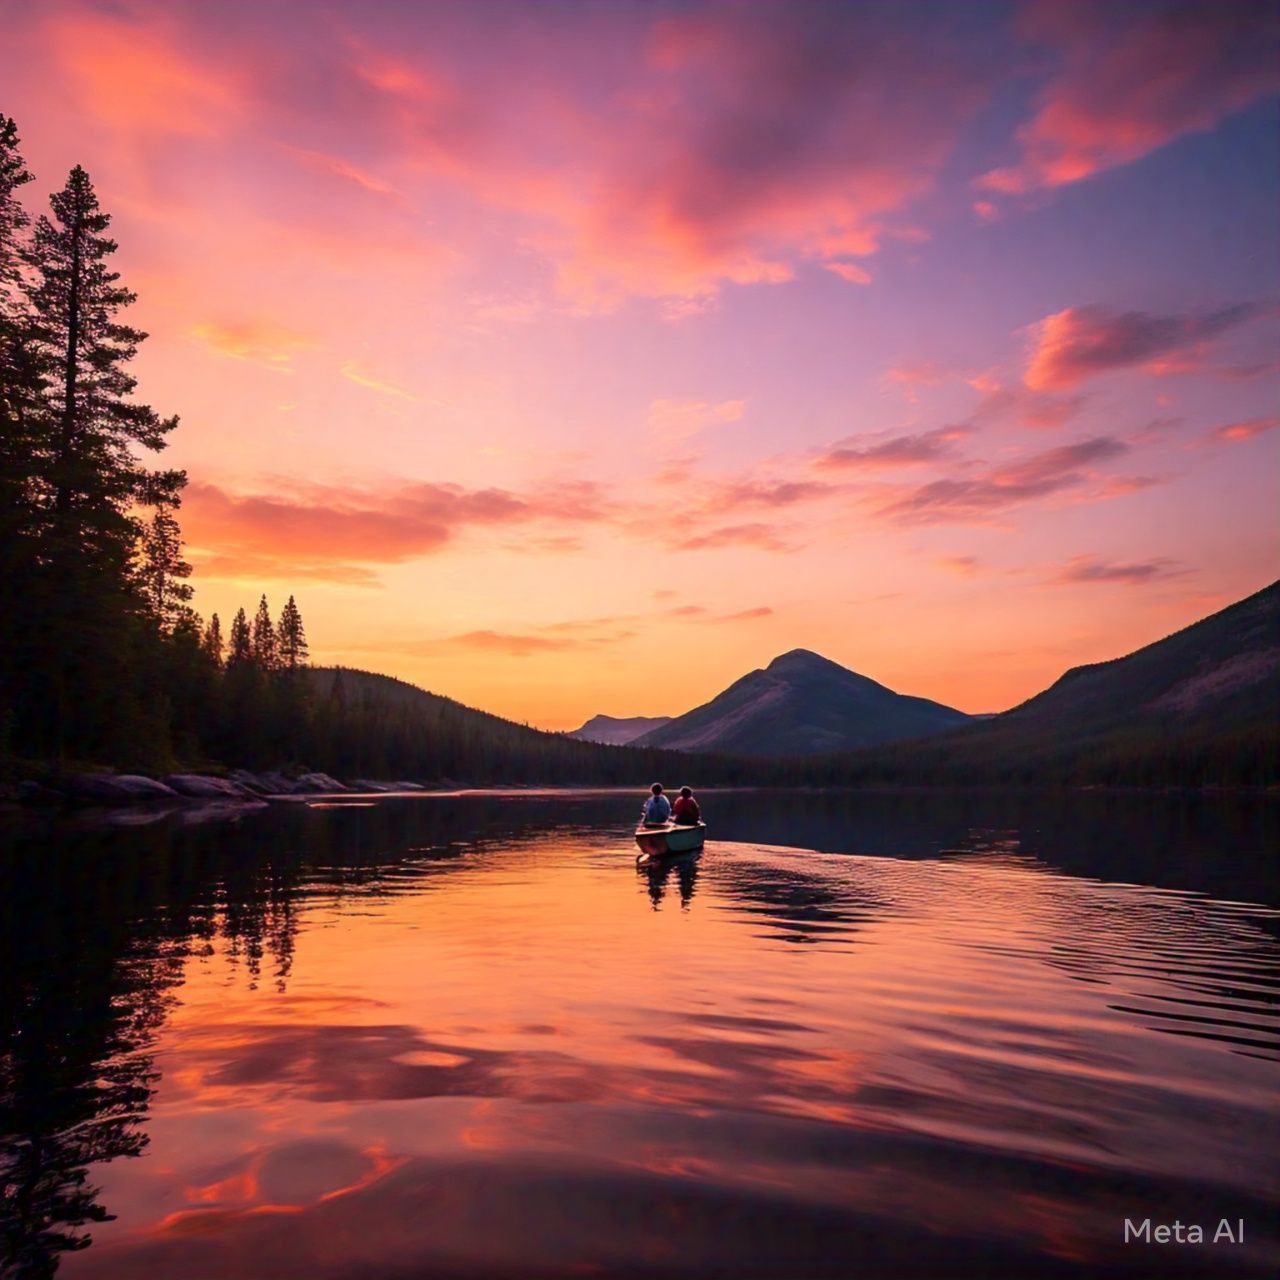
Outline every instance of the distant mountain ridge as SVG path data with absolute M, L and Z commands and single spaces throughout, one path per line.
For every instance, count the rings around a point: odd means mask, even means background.
M 832 775 L 854 780 L 1012 781 L 1041 778 L 1069 781 L 1200 784 L 1217 781 L 1273 785 L 1280 770 L 1280 581 L 1217 612 L 1121 658 L 1072 668 L 1047 689 L 1007 712 L 934 740 L 897 745 L 878 754 L 850 753 L 827 762 Z
M 634 745 L 688 751 L 703 751 L 755 757 L 817 755 L 934 734 L 966 724 L 971 719 L 965 713 L 924 698 L 903 695 L 811 651 L 797 648 L 774 659 L 767 667 L 747 674 L 708 702 L 633 741 Z
M 568 732 L 566 736 L 574 739 L 608 745 L 626 745 L 633 742 L 645 734 L 656 730 L 668 724 L 672 718 L 668 716 L 648 717 L 641 716 L 622 718 L 601 714 L 593 717 L 578 729 Z

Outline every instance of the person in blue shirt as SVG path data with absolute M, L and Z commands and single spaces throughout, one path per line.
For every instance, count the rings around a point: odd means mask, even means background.
M 671 804 L 663 792 L 662 784 L 654 783 L 650 789 L 651 793 L 644 805 L 642 816 L 642 823 L 647 826 L 656 826 L 666 824 L 671 818 Z

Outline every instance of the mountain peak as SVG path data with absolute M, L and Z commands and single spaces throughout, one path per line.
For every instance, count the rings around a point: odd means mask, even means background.
M 903 696 L 811 650 L 795 649 L 777 656 L 766 668 L 748 673 L 714 698 L 637 741 L 638 745 L 690 750 L 708 750 L 747 755 L 803 755 L 837 751 L 939 732 L 967 721 L 965 714 L 923 699 Z
M 817 653 L 803 648 L 798 648 L 786 652 L 774 658 L 765 669 L 775 674 L 784 674 L 796 672 L 828 670 L 833 667 L 843 671 L 847 669 Z

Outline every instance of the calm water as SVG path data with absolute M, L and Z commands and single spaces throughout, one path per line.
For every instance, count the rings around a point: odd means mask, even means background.
M 229 822 L 184 815 L 0 821 L 0 1241 L 14 1275 L 92 1278 L 568 1277 L 1272 1275 L 1277 1267 L 1280 1036 L 1274 805 L 1162 799 L 719 795 L 705 797 L 712 835 L 703 856 L 638 872 L 628 835 L 638 796 L 391 798 L 367 807 L 279 806 Z M 1243 1244 L 1124 1244 L 1124 1219 L 1171 1224 L 1245 1220 Z

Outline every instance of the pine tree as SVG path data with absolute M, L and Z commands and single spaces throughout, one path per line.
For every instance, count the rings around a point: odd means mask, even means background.
M 241 607 L 235 616 L 230 630 L 227 661 L 228 667 L 244 666 L 252 663 L 253 651 L 249 626 L 245 610 Z
M 116 318 L 134 299 L 107 262 L 117 245 L 104 234 L 111 219 L 100 211 L 88 174 L 78 166 L 51 201 L 53 216 L 38 218 L 29 252 L 30 276 L 24 286 L 31 313 L 32 350 L 47 376 L 32 419 L 30 456 L 40 497 L 33 585 L 28 591 L 29 611 L 39 619 L 40 650 L 28 656 L 34 736 L 63 757 L 68 751 L 102 759 L 155 731 L 156 708 L 147 702 L 154 685 L 142 668 L 147 651 L 146 602 L 132 569 L 142 529 L 135 505 L 175 504 L 186 477 L 180 471 L 149 473 L 138 452 L 160 450 L 177 419 L 161 420 L 151 408 L 130 399 L 137 382 L 126 368 L 145 336 Z
M 253 623 L 251 642 L 253 659 L 262 671 L 274 671 L 278 665 L 278 645 L 275 628 L 270 615 L 267 598 L 264 594 L 261 598 Z
M 28 243 L 29 217 L 18 199 L 19 189 L 33 180 L 21 156 L 16 126 L 12 120 L 0 114 L 0 578 L 11 601 L 28 599 L 34 558 L 39 496 L 32 471 L 34 410 L 42 388 L 39 363 L 31 341 L 30 313 L 22 286 Z M 33 623 L 26 610 L 0 607 L 0 717 L 12 727 L 17 722 L 17 705 L 30 697 L 23 634 Z
M 23 288 L 23 269 L 29 252 L 28 237 L 30 218 L 18 198 L 19 189 L 34 180 L 19 151 L 20 142 L 14 120 L 0 114 L 0 511 L 7 523 L 15 504 L 25 500 L 30 461 L 23 449 L 28 420 L 37 388 L 30 349 L 30 317 Z
M 219 614 L 213 613 L 205 630 L 202 643 L 205 653 L 214 665 L 220 668 L 224 662 L 224 645 Z
M 179 623 L 189 619 L 193 588 L 186 580 L 191 575 L 191 566 L 182 557 L 182 538 L 172 503 L 162 502 L 157 505 L 141 539 L 141 562 L 138 575 L 153 619 L 163 632 L 171 635 Z
M 286 670 L 293 671 L 306 665 L 309 653 L 303 621 L 294 598 L 291 594 L 281 614 L 277 634 L 280 665 Z
M 117 314 L 136 299 L 106 262 L 118 245 L 104 234 L 111 221 L 101 210 L 87 172 L 77 165 L 62 191 L 51 197 L 53 216 L 37 219 L 31 255 L 36 275 L 28 291 L 40 347 L 56 363 L 57 375 L 45 396 L 50 423 L 46 477 L 51 497 L 55 555 L 65 560 L 70 553 L 100 569 L 125 570 L 139 531 L 130 507 L 147 487 L 149 502 L 174 501 L 186 478 L 180 471 L 149 475 L 134 450 L 160 451 L 178 419 L 161 420 L 154 410 L 129 399 L 137 383 L 126 367 L 147 335 L 116 320 Z

